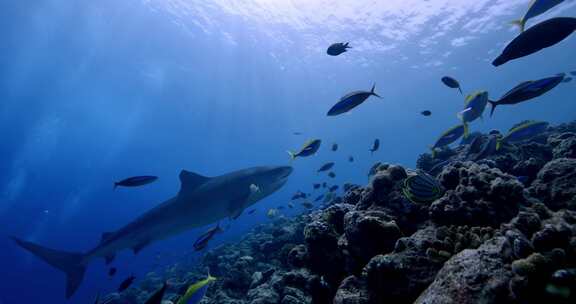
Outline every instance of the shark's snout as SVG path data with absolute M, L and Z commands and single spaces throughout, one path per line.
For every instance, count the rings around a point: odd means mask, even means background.
M 278 174 L 279 178 L 286 178 L 293 172 L 293 168 L 289 166 L 283 166 L 276 169 L 278 170 Z

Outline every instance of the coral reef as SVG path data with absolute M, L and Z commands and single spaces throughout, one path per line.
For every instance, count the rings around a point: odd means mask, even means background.
M 109 295 L 110 303 L 140 303 L 166 279 L 169 283 L 166 304 L 175 298 L 190 284 L 202 278 L 203 269 L 208 267 L 218 279 L 209 290 L 202 304 L 283 304 L 312 303 L 316 304 L 449 303 L 576 303 L 576 122 L 551 128 L 545 133 L 525 142 L 504 145 L 501 150 L 490 150 L 487 145 L 494 135 L 477 133 L 474 140 L 465 141 L 455 149 L 442 149 L 434 159 L 429 153 L 418 158 L 417 167 L 434 175 L 446 190 L 443 196 L 428 204 L 414 204 L 404 197 L 402 187 L 411 170 L 398 165 L 376 163 L 370 171 L 370 182 L 364 187 L 347 183 L 344 194 L 319 209 L 291 218 L 280 217 L 256 227 L 239 242 L 214 248 L 205 253 L 200 263 L 194 266 L 176 266 L 163 274 L 151 274 L 139 284 L 120 294 Z

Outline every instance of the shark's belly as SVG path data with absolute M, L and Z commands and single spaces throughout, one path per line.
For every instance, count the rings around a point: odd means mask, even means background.
M 89 253 L 89 259 L 109 256 L 121 250 L 128 249 L 132 249 L 141 246 L 145 246 L 156 241 L 168 238 L 184 232 L 188 230 L 212 224 L 229 216 L 228 203 L 226 202 L 211 201 L 204 203 L 188 204 L 176 202 L 153 210 L 145 214 L 119 230 L 112 236 L 110 240 L 102 243 Z

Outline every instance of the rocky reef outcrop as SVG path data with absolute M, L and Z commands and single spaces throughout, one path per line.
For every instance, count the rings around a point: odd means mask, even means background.
M 161 275 L 152 274 L 140 283 L 121 294 L 114 294 L 111 303 L 143 303 L 145 297 L 167 279 L 170 286 L 167 301 L 173 299 L 189 284 L 201 278 L 207 266 L 218 279 L 208 291 L 202 304 L 312 304 L 449 303 L 576 303 L 576 122 L 549 128 L 545 133 L 524 142 L 504 145 L 500 150 L 484 149 L 492 134 L 476 134 L 478 139 L 465 142 L 454 149 L 444 149 L 434 157 L 425 153 L 418 159 L 417 167 L 436 177 L 445 190 L 442 196 L 428 204 L 414 204 L 403 195 L 402 187 L 411 170 L 398 165 L 378 163 L 371 168 L 369 184 L 365 186 L 347 185 L 344 193 L 316 210 L 291 218 L 280 217 L 257 227 L 239 242 L 218 247 L 205 253 L 200 263 L 194 266 L 178 267 Z

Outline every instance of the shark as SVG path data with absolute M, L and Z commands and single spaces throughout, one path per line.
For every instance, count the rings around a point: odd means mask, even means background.
M 64 272 L 66 276 L 66 298 L 69 299 L 81 285 L 87 265 L 96 258 L 104 258 L 107 264 L 112 262 L 117 252 L 127 249 L 132 249 L 136 254 L 151 243 L 174 236 L 190 229 L 211 224 L 225 218 L 235 219 L 241 215 L 243 210 L 279 190 L 287 181 L 293 170 L 291 166 L 261 166 L 236 171 L 215 177 L 208 177 L 188 171 L 182 170 L 179 175 L 181 186 L 177 195 L 163 202 L 116 231 L 103 233 L 99 244 L 94 248 L 84 253 L 55 250 L 27 241 L 15 237 L 11 237 L 17 245 L 25 249 L 48 264 Z

